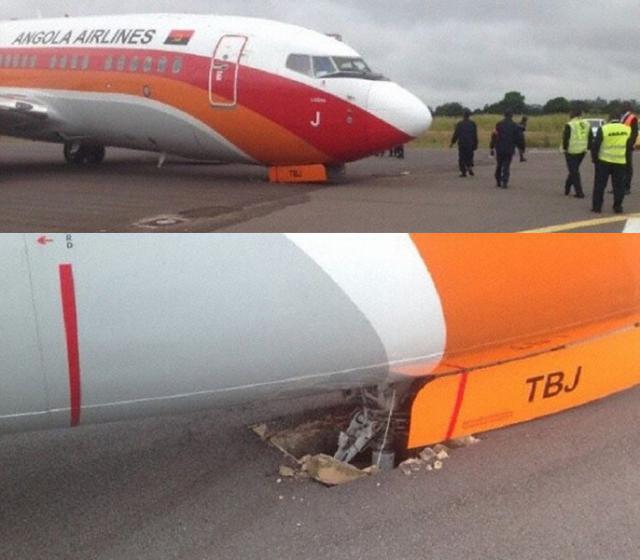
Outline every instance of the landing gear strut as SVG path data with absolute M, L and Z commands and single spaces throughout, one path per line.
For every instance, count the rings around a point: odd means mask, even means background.
M 86 144 L 75 141 L 64 142 L 64 157 L 68 164 L 81 165 L 87 164 L 92 165 L 98 165 L 104 161 L 106 153 L 105 147 L 101 145 L 91 144 Z
M 372 451 L 372 465 L 384 470 L 392 470 L 395 465 L 395 453 L 398 425 L 402 420 L 400 412 L 410 392 L 410 385 L 386 385 L 373 388 L 360 390 L 361 407 L 352 415 L 349 427 L 339 435 L 338 448 L 334 458 L 341 461 L 350 462 L 360 453 L 369 447 Z

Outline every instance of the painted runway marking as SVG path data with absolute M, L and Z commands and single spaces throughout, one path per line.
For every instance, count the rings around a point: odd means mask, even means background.
M 77 315 L 75 289 L 72 264 L 64 264 L 59 267 L 62 306 L 66 339 L 69 376 L 70 400 L 70 427 L 78 426 L 80 421 L 81 397 L 81 387 Z
M 628 220 L 624 232 L 627 233 L 640 233 L 640 217 L 636 218 L 635 218 Z
M 640 219 L 640 214 L 633 214 L 629 215 L 620 215 L 603 218 L 574 222 L 553 226 L 530 230 L 521 231 L 520 233 L 555 233 L 564 231 L 568 231 L 603 225 Z

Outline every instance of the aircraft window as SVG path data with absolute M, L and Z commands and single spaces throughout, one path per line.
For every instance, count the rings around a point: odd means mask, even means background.
M 88 55 L 84 55 L 82 58 L 81 67 L 82 70 L 86 70 L 89 68 L 90 64 L 90 59 Z
M 62 69 L 67 69 L 68 59 L 66 55 L 64 55 L 60 57 L 59 62 L 59 68 Z
M 177 74 L 181 72 L 183 66 L 183 62 L 182 58 L 176 58 L 173 63 L 172 68 L 172 73 Z
M 32 69 L 37 67 L 37 56 L 35 55 L 31 55 L 29 61 L 29 67 L 32 68 Z
M 291 54 L 287 60 L 286 67 L 291 70 L 308 76 L 312 76 L 311 61 L 311 57 L 307 55 Z
M 126 57 L 123 55 L 117 59 L 116 68 L 117 71 L 124 71 L 124 70 L 126 66 Z
M 23 68 L 27 68 L 28 64 L 29 55 L 25 54 L 23 55 L 22 56 L 20 62 L 20 67 Z
M 76 55 L 72 55 L 70 63 L 70 68 L 73 69 L 77 69 L 78 67 L 78 56 Z
M 319 78 L 332 74 L 336 72 L 336 68 L 330 57 L 313 57 L 314 75 Z
M 168 61 L 165 57 L 161 57 L 158 61 L 157 72 L 162 73 L 166 72 L 167 68 Z
M 368 66 L 363 60 L 359 58 L 339 57 L 333 57 L 333 60 L 338 69 L 339 72 L 367 73 L 371 73 L 371 70 Z
M 134 57 L 131 59 L 130 66 L 130 71 L 134 72 L 138 71 L 139 65 L 139 59 L 138 57 Z
M 107 56 L 106 60 L 105 58 L 104 69 L 106 71 L 111 71 L 113 68 L 113 57 L 111 56 Z
M 49 68 L 51 69 L 55 69 L 57 66 L 57 56 L 55 55 L 51 57 L 49 64 Z
M 17 54 L 13 56 L 12 67 L 14 68 L 18 68 L 20 63 L 20 56 Z
M 146 57 L 144 61 L 143 71 L 146 73 L 150 72 L 152 69 L 153 64 L 153 60 L 152 57 Z

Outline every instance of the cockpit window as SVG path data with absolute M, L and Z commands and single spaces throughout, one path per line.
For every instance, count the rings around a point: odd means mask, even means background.
M 371 70 L 368 66 L 363 59 L 359 58 L 337 57 L 333 57 L 333 60 L 338 69 L 339 72 L 367 73 L 371 73 Z
M 332 57 L 313 57 L 313 68 L 315 77 L 320 78 L 336 73 L 336 68 L 331 58 Z
M 291 70 L 308 76 L 312 76 L 311 57 L 307 55 L 291 54 L 287 60 L 287 68 Z
M 373 73 L 370 68 L 362 58 L 355 57 L 321 56 L 313 56 L 301 54 L 290 54 L 287 59 L 286 66 L 288 69 L 310 77 L 321 78 L 358 78 L 370 80 L 387 80 L 382 75 Z

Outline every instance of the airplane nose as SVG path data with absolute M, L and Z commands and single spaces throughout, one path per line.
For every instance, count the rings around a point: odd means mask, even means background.
M 370 90 L 368 110 L 389 124 L 413 138 L 417 138 L 426 132 L 430 127 L 433 119 L 430 110 L 421 100 L 411 93 L 393 82 L 375 82 Z

